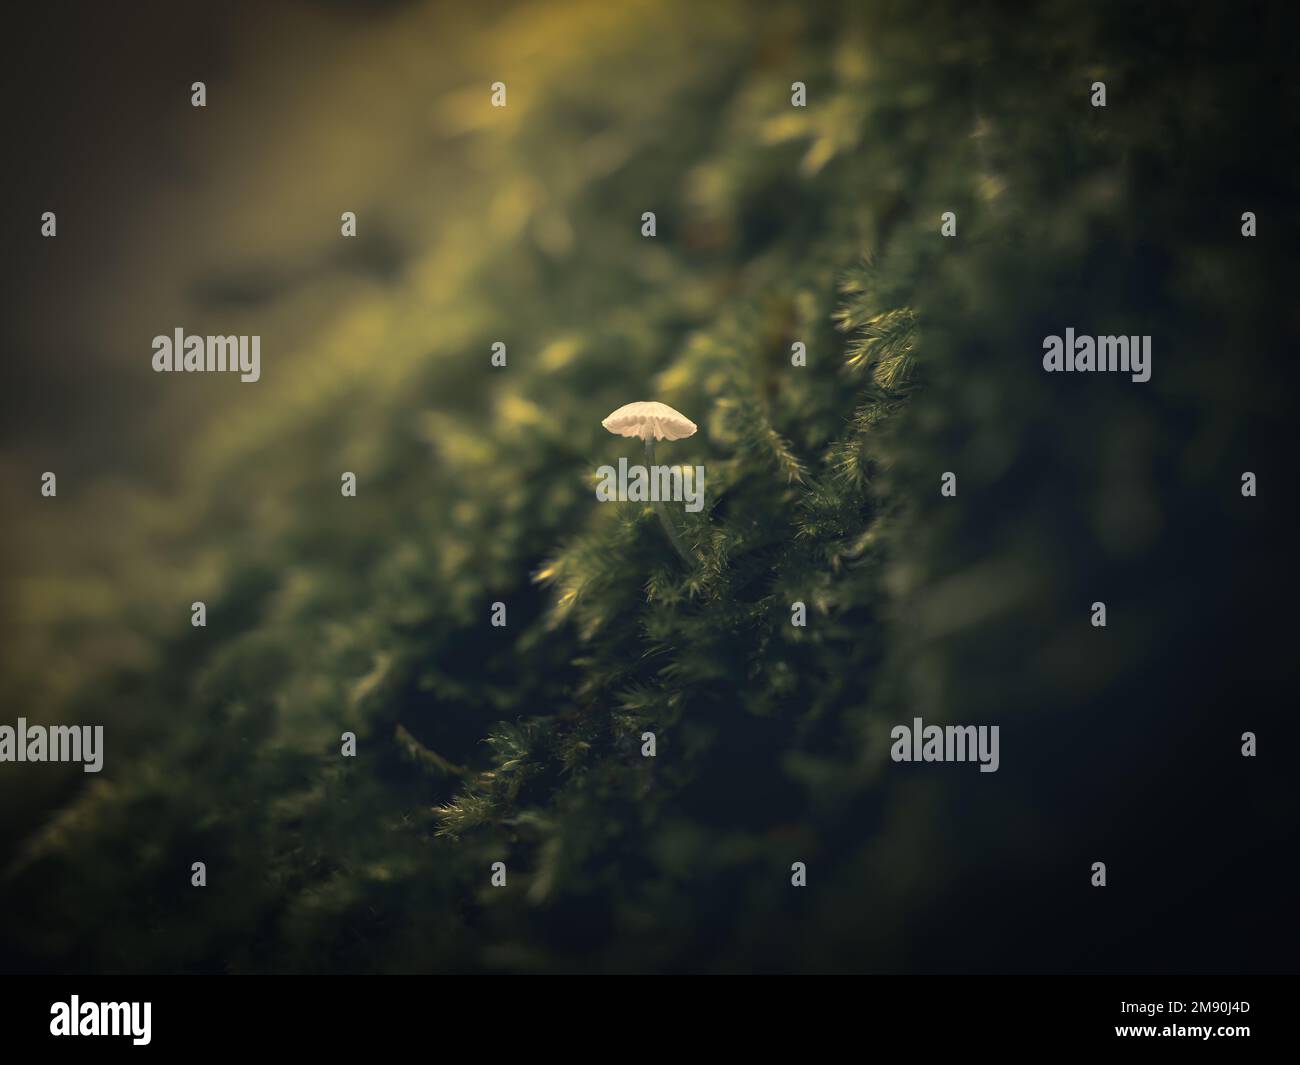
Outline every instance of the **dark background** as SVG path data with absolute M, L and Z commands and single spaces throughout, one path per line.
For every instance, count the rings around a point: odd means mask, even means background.
M 1 946 L 6 971 L 481 971 L 1296 972 L 1295 145 L 1294 29 L 1286 5 L 1031 5 L 1018 14 L 943 3 L 930 18 L 897 5 L 724 5 L 689 22 L 638 5 L 621 15 L 586 5 L 476 5 L 472 13 L 411 4 L 55 5 L 17 15 L 4 68 L 3 630 L 3 720 L 105 721 L 112 759 L 99 782 L 54 766 L 0 765 Z M 615 537 L 588 515 L 582 472 L 615 454 L 597 422 L 622 401 L 664 396 L 703 426 L 674 459 L 729 463 L 725 512 L 771 534 L 696 606 L 646 607 L 641 576 L 608 593 L 607 624 L 588 637 L 529 578 L 581 533 Z M 814 613 L 812 642 L 776 651 L 800 566 L 791 495 L 726 433 L 728 382 L 780 375 L 787 313 L 817 340 L 810 393 L 769 385 L 771 425 L 810 457 L 842 431 L 856 386 L 825 365 L 852 350 L 831 319 L 864 255 L 874 255 L 884 301 L 916 307 L 925 324 L 907 408 L 869 442 L 872 486 L 842 505 L 881 534 L 853 577 L 808 556 L 833 604 Z M 392 739 L 395 723 L 453 762 L 488 770 L 495 722 L 539 719 L 525 762 L 540 766 L 514 809 L 554 818 L 545 828 L 507 819 L 451 842 L 428 814 L 460 794 L 457 781 L 424 780 Z M 592 711 L 660 678 L 634 663 L 662 625 L 685 673 L 681 731 L 665 722 L 662 780 L 621 793 L 626 752 L 603 731 L 589 763 L 559 765 Z M 149 338 L 181 324 L 187 331 L 262 334 L 263 384 L 148 373 Z M 1001 770 L 889 764 L 881 736 L 910 720 L 1001 725 Z M 1153 379 L 1040 373 L 1041 337 L 1065 330 L 1154 335 Z M 493 409 L 485 352 L 504 335 L 531 400 L 575 437 Z M 505 906 L 483 900 L 488 864 L 504 846 L 522 885 L 542 878 L 548 839 L 573 879 Z M 847 101 L 789 137 L 753 118 L 805 70 L 815 98 Z M 464 103 L 500 75 L 518 92 L 519 127 L 484 133 Z M 331 777 L 339 730 L 352 727 L 379 756 L 353 776 Z M 337 510 L 337 469 L 362 469 L 366 517 Z M 974 111 L 993 124 L 981 174 L 957 129 Z M 623 570 L 651 573 L 665 547 L 644 524 Z M 940 210 L 958 209 L 963 250 L 933 259 Z M 652 203 L 669 252 L 644 251 L 631 221 Z M 690 651 L 712 631 L 718 675 L 692 682 Z M 780 608 L 770 627 L 731 623 L 770 591 Z M 511 649 L 483 619 L 498 595 L 511 603 Z M 217 888 L 193 902 L 187 866 L 202 853 Z M 190 599 L 207 596 L 215 619 L 200 637 L 185 626 Z M 360 211 L 362 241 L 336 239 L 342 209 Z M 58 511 L 38 496 L 43 470 L 59 470 Z M 785 888 L 794 857 L 810 862 L 808 890 Z M 1092 77 L 1108 81 L 1106 111 L 1085 104 Z M 440 427 L 433 461 L 413 442 L 426 424 Z M 873 50 L 865 73 L 843 58 L 860 38 Z M 943 470 L 961 471 L 957 501 L 937 495 Z M 799 679 L 786 691 L 766 671 L 777 658 Z M 208 108 L 189 107 L 191 81 L 207 81 Z M 1259 237 L 1239 237 L 1241 211 L 1258 213 Z M 45 209 L 58 211 L 58 239 L 38 235 Z M 1087 625 L 1093 600 L 1107 602 L 1107 629 Z M 1241 471 L 1258 474 L 1259 497 L 1240 497 Z M 1258 734 L 1258 758 L 1239 755 L 1244 730 Z M 835 141 L 823 170 L 802 152 Z M 1088 885 L 1096 860 L 1107 862 L 1108 887 Z M 572 363 L 546 346 L 578 337 Z

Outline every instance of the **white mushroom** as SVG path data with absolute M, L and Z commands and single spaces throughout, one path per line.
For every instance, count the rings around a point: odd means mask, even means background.
M 697 425 L 673 408 L 663 403 L 652 401 L 638 401 L 620 407 L 603 420 L 602 425 L 612 434 L 630 437 L 639 437 L 645 440 L 675 440 L 689 437 L 697 431 Z
M 663 439 L 674 440 L 689 437 L 697 431 L 697 425 L 674 408 L 656 401 L 638 401 L 621 406 L 603 420 L 602 426 L 615 435 L 640 438 L 644 441 L 647 467 L 647 472 L 652 474 L 655 455 L 655 441 Z M 691 566 L 696 561 L 671 521 L 663 501 L 659 500 L 651 502 L 672 544 L 682 558 Z

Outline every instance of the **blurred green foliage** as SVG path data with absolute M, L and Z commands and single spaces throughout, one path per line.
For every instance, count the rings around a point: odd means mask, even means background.
M 1263 386 L 1295 320 L 1277 288 L 1284 189 L 1259 101 L 1285 89 L 1242 58 L 1275 45 L 1267 24 L 1230 11 L 1048 3 L 1007 12 L 971 3 L 657 4 L 528 4 L 472 42 L 508 73 L 509 107 L 489 109 L 485 76 L 437 99 L 435 137 L 473 176 L 428 247 L 310 344 L 290 381 L 268 379 L 194 435 L 182 483 L 166 498 L 139 493 L 102 573 L 105 611 L 127 646 L 65 679 L 43 716 L 110 723 L 103 779 L 60 778 L 50 809 L 33 806 L 4 878 L 5 940 L 17 967 L 117 971 L 336 971 L 821 968 L 977 967 L 996 937 L 953 959 L 937 947 L 961 903 L 1063 884 L 1093 838 L 1080 810 L 1098 764 L 1107 706 L 1155 706 L 1141 685 L 1206 640 L 1198 604 L 1230 598 L 1234 556 L 1285 564 L 1239 510 L 1238 478 L 1290 419 L 1288 396 Z M 702 427 L 660 458 L 707 467 L 707 508 L 678 518 L 702 562 L 688 571 L 645 506 L 594 504 L 594 469 L 636 449 L 600 428 L 607 412 L 638 398 L 670 402 Z M 888 728 L 910 717 L 1023 727 L 997 779 L 900 773 L 888 760 Z M 1044 376 L 1041 339 L 1065 328 L 1155 336 L 1152 383 Z M 52 671 L 84 634 L 52 604 L 86 594 L 85 573 L 69 572 L 65 589 L 41 588 L 47 646 L 32 671 Z M 1026 941 L 1081 918 L 1074 899 L 1022 918 Z M 1092 600 L 1106 599 L 1121 635 L 1103 642 L 1085 621 Z M 208 601 L 208 629 L 185 626 L 189 601 Z M 1243 209 L 1259 212 L 1261 238 L 1238 236 Z M 793 860 L 810 863 L 809 889 L 788 886 Z M 959 473 L 958 500 L 939 497 L 940 474 Z M 358 498 L 339 497 L 340 471 L 358 473 Z M 1107 81 L 1109 107 L 1088 106 L 1092 81 Z M 338 757 L 343 730 L 359 735 L 357 759 Z M 193 860 L 207 862 L 209 888 L 188 886 Z M 638 235 L 643 210 L 658 212 L 658 238 Z M 494 340 L 508 343 L 508 368 L 489 367 Z M 508 887 L 488 887 L 495 860 L 508 863 Z M 640 756 L 642 731 L 658 734 L 658 758 Z M 495 600 L 508 604 L 508 628 L 488 625 Z M 939 237 L 940 213 L 952 210 L 959 237 Z M 794 80 L 808 84 L 807 109 L 789 105 Z M 808 604 L 807 628 L 789 624 L 794 600 Z M 808 366 L 789 365 L 793 342 L 807 344 Z

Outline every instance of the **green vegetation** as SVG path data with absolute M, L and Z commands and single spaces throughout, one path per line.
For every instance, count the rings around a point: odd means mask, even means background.
M 1285 391 L 1259 387 L 1283 348 L 1281 202 L 1257 108 L 1279 88 L 1255 53 L 1282 45 L 1238 16 L 1051 3 L 1003 16 L 971 3 L 742 4 L 554 4 L 476 29 L 470 55 L 496 57 L 435 102 L 437 142 L 460 170 L 425 244 L 387 280 L 340 304 L 280 375 L 264 341 L 262 382 L 231 387 L 240 406 L 195 431 L 174 492 L 134 492 L 93 584 L 76 564 L 41 591 L 28 668 L 67 683 L 11 687 L 5 715 L 107 725 L 103 778 L 62 776 L 29 802 L 3 882 L 4 939 L 19 968 L 131 971 L 340 971 L 978 967 L 999 956 L 1078 964 L 1087 952 L 1044 959 L 1009 933 L 969 934 L 969 954 L 945 955 L 946 919 L 970 933 L 968 906 L 1012 906 L 1042 885 L 1085 879 L 1100 836 L 1079 805 L 1095 781 L 1122 778 L 1097 817 L 1120 821 L 1139 771 L 1104 759 L 1116 707 L 1139 738 L 1167 726 L 1194 687 L 1217 690 L 1204 602 L 1228 602 L 1245 566 L 1285 566 L 1260 517 L 1240 519 L 1239 471 L 1264 468 L 1291 415 Z M 639 398 L 663 400 L 700 424 L 663 459 L 707 467 L 705 511 L 673 515 L 700 563 L 686 566 L 646 505 L 594 502 L 594 470 L 639 447 L 600 428 L 606 413 Z M 1002 772 L 902 772 L 888 760 L 888 729 L 912 719 L 1003 724 Z M 1042 336 L 1067 328 L 1154 336 L 1153 380 L 1041 373 Z M 1051 912 L 1024 913 L 1015 935 L 1105 924 L 1072 896 Z M 487 69 L 505 69 L 509 107 L 489 109 Z M 1106 599 L 1113 620 L 1101 639 L 1087 621 L 1091 601 Z M 77 648 L 111 628 L 118 641 L 86 661 Z M 101 595 L 92 621 L 57 604 Z M 1241 211 L 1259 213 L 1261 237 L 1240 237 Z M 208 628 L 187 626 L 194 599 L 207 601 Z M 809 863 L 809 888 L 789 886 L 794 860 Z M 358 474 L 357 499 L 339 496 L 342 471 Z M 944 471 L 958 473 L 958 499 L 939 496 Z M 194 860 L 207 862 L 208 888 L 189 887 Z M 1094 80 L 1108 83 L 1108 107 L 1088 105 Z M 338 756 L 345 730 L 359 737 L 358 758 Z M 644 210 L 657 212 L 658 237 L 639 236 Z M 939 236 L 943 211 L 957 212 L 957 238 Z M 807 109 L 789 104 L 794 80 L 808 84 Z M 506 369 L 488 363 L 495 340 L 509 345 Z M 508 627 L 489 625 L 492 602 L 507 603 Z M 496 860 L 509 867 L 507 888 L 488 885 Z M 641 757 L 642 732 L 657 733 L 657 758 Z M 790 625 L 793 602 L 807 604 L 807 627 Z

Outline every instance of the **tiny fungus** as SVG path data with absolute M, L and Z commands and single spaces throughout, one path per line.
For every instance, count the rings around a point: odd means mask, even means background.
M 655 442 L 662 439 L 675 440 L 689 437 L 697 431 L 697 425 L 678 411 L 663 403 L 652 401 L 638 401 L 620 407 L 603 420 L 602 424 L 610 433 L 627 437 L 637 437 L 643 439 L 648 473 L 652 473 L 655 462 Z M 686 546 L 674 525 L 662 500 L 651 502 L 673 546 L 688 565 L 693 565 L 696 560 Z

